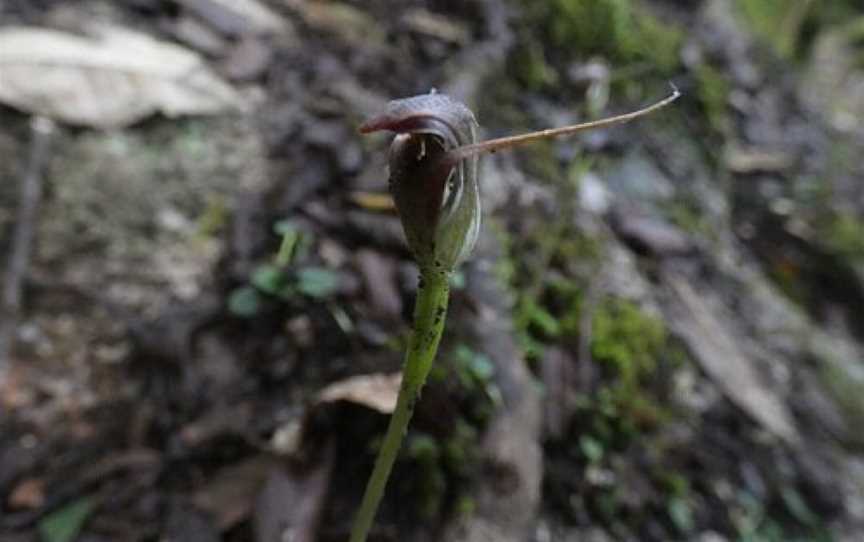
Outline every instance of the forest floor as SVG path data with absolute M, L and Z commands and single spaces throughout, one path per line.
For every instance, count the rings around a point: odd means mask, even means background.
M 72 92 L 0 109 L 0 263 L 5 274 L 22 228 L 33 233 L 19 287 L 21 310 L 0 312 L 0 345 L 6 331 L 14 344 L 6 361 L 0 347 L 0 540 L 10 541 L 345 541 L 396 392 L 418 277 L 386 189 L 387 138 L 359 136 L 356 127 L 392 99 L 438 90 L 468 103 L 489 138 L 630 111 L 664 97 L 672 80 L 685 95 L 673 105 L 635 124 L 485 157 L 482 161 L 483 232 L 476 252 L 456 275 L 444 341 L 371 536 L 374 541 L 856 541 L 864 539 L 864 166 L 861 12 L 838 0 L 817 11 L 811 2 L 774 2 L 766 14 L 751 0 L 498 2 L 493 0 L 392 2 L 169 0 L 0 0 L 0 44 L 12 27 L 46 27 L 86 37 L 100 25 L 131 30 L 191 52 L 208 76 L 195 105 L 217 100 L 209 115 L 150 115 L 141 104 L 157 92 L 143 73 L 121 76 L 141 87 L 139 98 L 119 104 L 105 76 L 68 61 L 84 95 L 97 87 L 93 109 L 75 106 Z M 0 49 L 0 102 L 11 103 L 8 78 L 25 72 L 49 90 L 48 69 L 12 72 Z M 33 215 L 27 216 L 23 186 L 42 180 Z

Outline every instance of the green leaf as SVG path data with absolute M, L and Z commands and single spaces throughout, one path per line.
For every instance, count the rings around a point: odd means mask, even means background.
M 285 219 L 276 222 L 273 227 L 273 231 L 277 234 L 281 236 L 291 233 L 297 233 L 297 229 L 293 223 L 289 220 Z
M 305 295 L 315 298 L 325 298 L 330 296 L 337 290 L 339 283 L 339 278 L 337 274 L 331 270 L 325 268 L 311 267 L 307 267 L 297 272 L 297 289 Z
M 412 458 L 418 461 L 423 462 L 423 461 L 433 463 L 437 460 L 441 452 L 440 447 L 436 439 L 427 434 L 419 433 L 411 437 L 408 443 L 407 450 L 407 454 Z
M 673 497 L 668 503 L 668 512 L 671 519 L 680 532 L 690 532 L 694 527 L 694 520 L 691 508 L 688 502 L 684 498 L 678 497 Z
M 83 497 L 58 509 L 45 517 L 38 523 L 38 530 L 42 539 L 46 542 L 71 542 L 77 537 L 95 506 L 94 500 L 90 497 Z
M 495 371 L 494 365 L 488 356 L 477 353 L 470 359 L 470 369 L 474 377 L 481 382 L 487 382 L 491 379 Z
M 465 275 L 461 270 L 457 270 L 450 275 L 449 282 L 451 288 L 455 290 L 463 290 L 466 285 L 466 279 Z
M 260 295 L 256 289 L 250 286 L 246 286 L 233 290 L 228 299 L 228 308 L 231 313 L 237 316 L 248 318 L 256 315 L 260 308 L 261 299 Z
M 583 454 L 590 463 L 596 463 L 600 461 L 604 454 L 604 449 L 602 443 L 593 437 L 586 435 L 582 435 L 579 440 L 579 445 Z
M 788 511 L 801 523 L 808 526 L 814 526 L 818 524 L 818 518 L 814 512 L 810 509 L 800 494 L 795 489 L 788 487 L 784 487 L 781 491 L 781 496 Z
M 253 286 L 262 292 L 273 295 L 278 295 L 285 285 L 285 274 L 279 267 L 267 264 L 259 266 L 253 273 L 251 278 L 251 282 Z
M 535 335 L 540 335 L 536 338 L 551 338 L 558 337 L 561 332 L 561 323 L 532 297 L 526 296 L 521 296 L 517 303 L 516 312 L 517 325 L 521 328 Z

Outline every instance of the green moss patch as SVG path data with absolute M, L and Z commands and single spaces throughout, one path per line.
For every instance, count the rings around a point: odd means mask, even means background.
M 552 0 L 548 2 L 525 2 L 528 16 L 540 29 L 538 35 L 548 37 L 548 47 L 584 58 L 596 55 L 604 56 L 615 63 L 647 62 L 664 72 L 670 72 L 679 65 L 679 50 L 684 36 L 680 28 L 664 22 L 631 0 Z

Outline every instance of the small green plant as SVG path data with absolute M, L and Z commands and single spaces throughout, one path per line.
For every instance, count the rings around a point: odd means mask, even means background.
M 406 352 L 402 382 L 395 407 L 351 531 L 350 542 L 365 542 L 420 393 L 430 372 L 444 328 L 451 276 L 458 264 L 470 254 L 478 236 L 481 217 L 477 165 L 479 155 L 551 138 L 630 121 L 663 107 L 676 99 L 679 94 L 676 89 L 670 97 L 644 109 L 608 119 L 476 143 L 476 122 L 472 112 L 466 106 L 445 96 L 433 93 L 390 102 L 384 112 L 363 124 L 359 130 L 364 133 L 386 130 L 396 133 L 390 152 L 390 186 L 408 244 L 418 265 L 420 274 L 413 329 Z M 478 362 L 477 356 L 470 356 L 470 379 L 489 377 L 487 364 Z
M 78 499 L 57 509 L 43 518 L 38 525 L 38 530 L 42 539 L 48 542 L 71 542 L 78 538 L 80 532 L 96 507 L 96 503 L 93 497 L 87 496 Z
M 280 248 L 273 261 L 261 264 L 252 273 L 249 284 L 240 287 L 231 292 L 228 298 L 228 310 L 236 316 L 247 318 L 255 316 L 259 311 L 265 297 L 273 297 L 287 302 L 302 297 L 320 300 L 333 296 L 338 286 L 338 277 L 332 270 L 322 267 L 296 264 L 305 258 L 312 240 L 289 222 L 283 221 L 275 224 L 274 231 L 281 236 Z

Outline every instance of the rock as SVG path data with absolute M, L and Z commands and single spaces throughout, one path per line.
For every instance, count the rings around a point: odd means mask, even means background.
M 596 174 L 589 172 L 581 177 L 579 185 L 579 198 L 580 206 L 587 211 L 600 215 L 605 214 L 610 208 L 612 201 L 612 197 L 608 189 Z
M 618 236 L 638 253 L 646 253 L 656 256 L 662 256 L 681 255 L 691 253 L 695 248 L 694 244 L 686 234 L 676 227 L 658 217 L 652 217 L 634 207 L 617 206 L 612 215 L 612 226 Z
M 222 65 L 224 72 L 232 81 L 247 82 L 256 80 L 266 73 L 272 59 L 273 51 L 265 41 L 259 38 L 246 37 L 238 42 L 232 49 Z
M 608 173 L 607 184 L 610 191 L 617 195 L 643 202 L 658 202 L 671 199 L 675 192 L 674 186 L 668 178 L 657 167 L 654 162 L 644 155 L 637 153 L 632 153 L 625 158 L 612 170 Z

